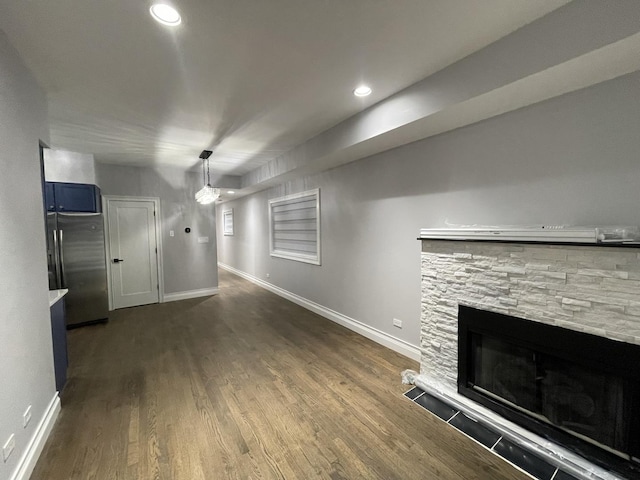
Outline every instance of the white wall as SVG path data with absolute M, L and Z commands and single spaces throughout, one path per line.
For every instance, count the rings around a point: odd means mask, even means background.
M 194 196 L 196 191 L 202 188 L 202 177 L 197 173 L 167 167 L 156 168 L 129 167 L 101 164 L 96 165 L 96 176 L 103 195 L 160 197 L 161 206 L 162 240 L 165 293 L 177 293 L 218 287 L 215 209 L 214 205 L 201 205 L 196 202 Z M 209 237 L 209 243 L 197 243 L 198 237 Z M 191 228 L 191 233 L 184 233 L 187 227 Z M 174 237 L 169 236 L 170 230 L 174 231 Z
M 75 183 L 96 184 L 95 163 L 93 154 L 85 154 L 62 150 L 44 149 L 44 158 L 45 180 L 53 182 L 66 182 Z
M 420 228 L 453 225 L 565 224 L 640 225 L 640 164 L 637 159 L 640 151 L 640 73 L 636 73 L 516 111 L 270 189 L 218 206 L 218 219 L 226 208 L 233 208 L 235 236 L 219 236 L 219 261 L 418 346 L 419 342 L 420 312 L 420 243 L 416 240 Z M 314 266 L 268 256 L 267 199 L 312 188 L 321 188 L 322 266 Z M 392 326 L 393 316 L 404 321 L 402 331 Z
M 0 479 L 8 479 L 17 466 L 55 394 L 50 316 L 49 311 L 44 219 L 39 154 L 39 140 L 48 141 L 47 109 L 45 95 L 6 38 L 4 32 L 0 31 L 0 151 L 0 366 L 0 445 L 4 444 L 12 432 L 16 435 L 16 449 L 6 463 L 0 462 Z M 25 430 L 22 425 L 23 411 L 32 404 L 32 420 Z

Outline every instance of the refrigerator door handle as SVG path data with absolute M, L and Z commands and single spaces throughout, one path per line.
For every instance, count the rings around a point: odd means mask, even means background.
M 60 284 L 61 288 L 67 288 L 65 284 L 64 257 L 63 229 L 59 229 L 59 247 L 60 263 L 59 261 L 60 269 L 59 273 L 60 277 Z
M 62 288 L 62 282 L 60 268 L 61 268 L 60 255 L 60 251 L 58 239 L 58 229 L 52 229 L 53 237 L 53 259 L 54 271 L 56 280 L 56 284 L 58 288 Z

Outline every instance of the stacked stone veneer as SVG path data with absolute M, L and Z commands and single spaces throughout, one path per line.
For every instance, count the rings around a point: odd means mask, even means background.
M 459 303 L 465 305 L 589 333 L 631 343 L 640 344 L 640 250 L 635 248 L 453 241 L 430 241 L 422 241 L 422 270 L 421 373 L 456 390 L 457 368 L 457 316 Z

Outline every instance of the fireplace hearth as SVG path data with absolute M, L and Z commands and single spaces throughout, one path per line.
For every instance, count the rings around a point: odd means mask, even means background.
M 633 478 L 640 476 L 640 352 L 640 346 L 616 341 L 601 337 L 511 316 L 460 305 L 458 315 L 458 392 L 541 436 L 566 447 L 595 463 Z

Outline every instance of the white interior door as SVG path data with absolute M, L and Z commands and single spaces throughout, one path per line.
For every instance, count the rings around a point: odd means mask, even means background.
M 155 212 L 155 205 L 153 201 L 147 200 L 123 200 L 107 199 L 108 237 L 110 252 L 109 264 L 111 275 L 111 288 L 113 305 L 115 309 L 154 303 L 158 303 L 159 297 Z

